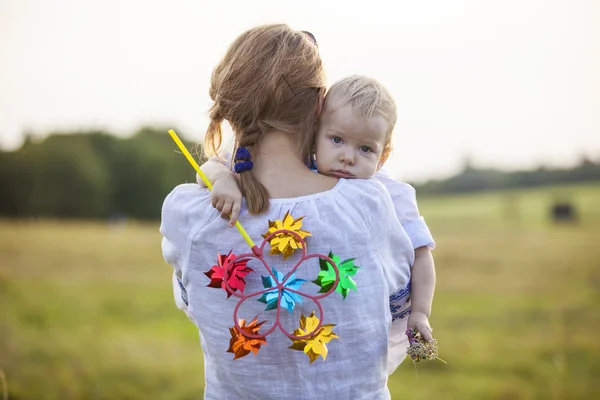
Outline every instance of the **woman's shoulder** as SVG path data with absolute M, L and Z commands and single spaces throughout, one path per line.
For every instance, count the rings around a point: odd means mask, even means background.
M 366 208 L 368 203 L 380 204 L 387 201 L 392 201 L 389 193 L 385 186 L 378 179 L 372 178 L 367 179 L 358 179 L 346 180 L 344 181 L 345 185 L 340 189 L 340 194 L 344 196 L 350 196 L 358 201 L 367 202 L 362 204 Z
M 162 209 L 164 213 L 174 212 L 178 210 L 186 209 L 191 206 L 193 206 L 200 202 L 203 202 L 210 198 L 208 189 L 194 183 L 189 183 L 176 186 L 165 198 Z
M 362 179 L 345 180 L 344 184 L 338 193 L 338 196 L 347 200 L 343 202 L 338 201 L 337 203 L 350 209 L 354 209 L 356 213 L 370 225 L 373 229 L 377 229 L 383 221 L 395 216 L 395 211 L 392 199 L 388 191 L 381 182 L 374 178 Z
M 351 213 L 360 219 L 374 222 L 393 214 L 393 206 L 390 195 L 382 184 L 376 179 L 340 180 L 334 188 L 328 191 L 311 195 L 293 198 L 271 199 L 269 210 L 263 217 L 272 218 L 284 211 L 292 208 L 300 212 L 308 212 L 317 210 L 340 217 L 347 213 Z M 212 207 L 210 193 L 208 189 L 194 183 L 176 186 L 165 198 L 162 209 L 162 229 L 176 229 L 181 232 L 193 230 L 194 226 L 202 226 L 220 214 Z M 246 206 L 243 200 L 242 205 L 242 214 L 245 214 Z M 251 219 L 249 223 L 255 222 Z
M 161 213 L 161 230 L 170 230 L 185 231 L 189 229 L 206 215 L 213 214 L 213 209 L 210 203 L 210 192 L 205 188 L 195 183 L 181 184 L 174 188 L 166 197 L 163 203 Z
M 383 169 L 375 173 L 374 177 L 384 185 L 387 190 L 394 194 L 410 196 L 415 196 L 415 190 L 413 186 L 408 183 L 400 181 L 392 177 L 387 170 Z
M 376 197 L 386 192 L 384 185 L 377 179 L 373 178 L 366 179 L 355 179 L 339 180 L 344 183 L 341 190 L 348 192 L 355 192 L 361 195 L 366 196 Z

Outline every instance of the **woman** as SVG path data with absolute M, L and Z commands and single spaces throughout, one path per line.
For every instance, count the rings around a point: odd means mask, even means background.
M 216 276 L 230 254 L 250 253 L 249 248 L 237 231 L 227 228 L 227 223 L 211 205 L 211 193 L 198 185 L 182 185 L 174 189 L 164 202 L 161 228 L 164 258 L 173 266 L 177 302 L 199 329 L 205 361 L 205 399 L 388 399 L 387 380 L 387 340 L 390 323 L 389 296 L 408 284 L 414 255 L 410 241 L 397 220 L 390 197 L 376 180 L 340 180 L 311 172 L 305 165 L 323 100 L 325 82 L 321 62 L 313 36 L 282 25 L 269 25 L 251 29 L 236 39 L 212 74 L 210 95 L 213 102 L 204 148 L 217 151 L 221 142 L 220 124 L 224 119 L 230 123 L 235 133 L 236 159 L 235 170 L 239 177 L 245 197 L 240 221 L 257 244 L 269 234 L 270 221 L 279 221 L 305 238 L 309 253 L 330 254 L 340 269 L 340 283 L 333 287 L 325 282 L 329 264 L 312 259 L 305 260 L 285 284 L 303 293 L 334 292 L 320 300 L 324 315 L 319 313 L 319 305 L 306 297 L 294 296 L 293 291 L 269 297 L 255 297 L 242 302 L 236 321 L 260 327 L 259 334 L 268 330 L 278 314 L 287 331 L 296 335 L 295 342 L 277 328 L 263 340 L 255 340 L 256 355 L 237 352 L 235 345 L 240 338 L 250 340 L 233 327 L 237 295 L 275 286 L 299 261 L 299 243 L 290 235 L 288 245 L 270 243 L 272 256 L 266 257 L 270 272 L 255 259 L 239 267 L 244 271 L 234 285 L 230 276 L 226 285 Z M 307 326 L 318 318 L 329 336 L 316 344 L 313 351 L 299 337 L 317 340 L 322 331 Z

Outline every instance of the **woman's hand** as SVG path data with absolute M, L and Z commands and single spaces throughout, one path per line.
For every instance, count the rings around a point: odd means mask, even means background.
M 415 328 L 422 336 L 424 340 L 429 341 L 433 339 L 432 333 L 432 329 L 429 322 L 428 316 L 422 312 L 416 311 L 410 313 L 407 324 L 409 329 Z
M 221 217 L 229 220 L 229 227 L 233 227 L 238 219 L 240 213 L 242 198 L 242 194 L 237 181 L 231 173 L 225 175 L 214 181 L 211 193 L 212 206 L 221 212 Z

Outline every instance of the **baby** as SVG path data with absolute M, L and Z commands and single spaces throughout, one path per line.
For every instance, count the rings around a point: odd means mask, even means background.
M 410 185 L 396 181 L 383 171 L 382 167 L 391 152 L 391 137 L 397 118 L 396 106 L 392 97 L 382 84 L 375 80 L 364 76 L 351 76 L 335 83 L 327 93 L 320 118 L 312 154 L 309 164 L 321 174 L 346 179 L 367 179 L 373 176 L 381 182 L 391 194 L 399 220 L 412 242 L 415 250 L 415 260 L 412 268 L 410 285 L 390 297 L 390 305 L 393 321 L 388 343 L 388 373 L 392 373 L 405 357 L 408 343 L 405 333 L 407 328 L 416 328 L 426 340 L 432 339 L 429 318 L 435 285 L 435 271 L 431 250 L 435 245 L 428 228 L 418 211 L 415 192 Z M 212 203 L 233 226 L 239 215 L 242 197 L 237 181 L 228 173 L 229 169 L 221 163 L 210 160 L 202 166 L 212 182 L 215 177 L 226 177 L 213 187 Z

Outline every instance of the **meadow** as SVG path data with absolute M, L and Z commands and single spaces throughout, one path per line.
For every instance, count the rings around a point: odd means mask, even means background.
M 435 236 L 438 283 L 431 322 L 440 347 L 440 356 L 448 363 L 430 362 L 413 365 L 408 359 L 389 379 L 393 399 L 600 399 L 600 281 L 600 185 L 585 185 L 419 199 L 420 208 Z M 171 268 L 161 259 L 158 223 L 130 223 L 118 225 L 94 222 L 24 221 L 0 221 L 0 399 L 202 399 L 203 369 L 198 334 L 193 325 L 175 308 L 171 288 Z M 549 208 L 553 200 L 566 198 L 578 208 L 579 223 L 555 224 L 549 218 Z

